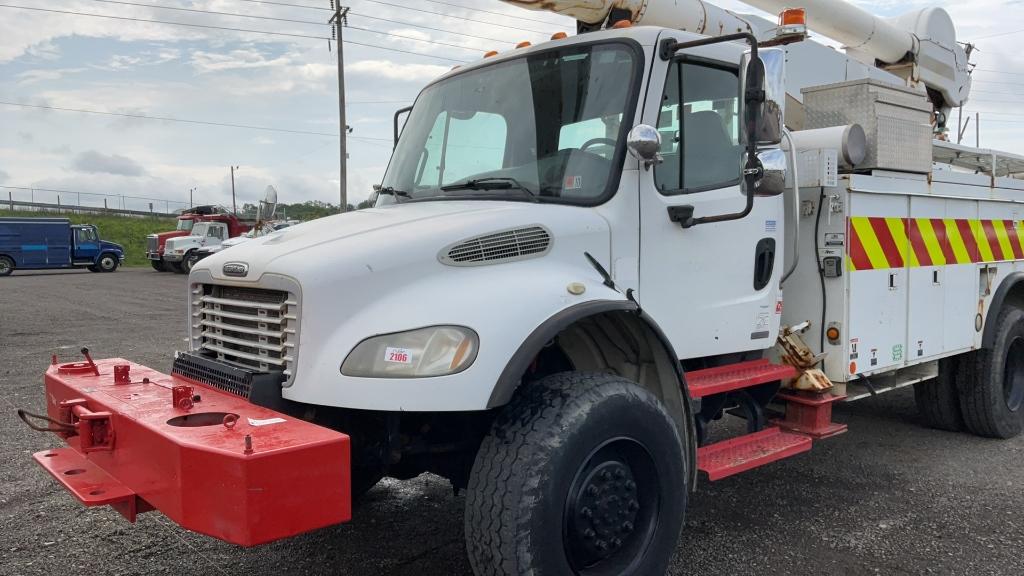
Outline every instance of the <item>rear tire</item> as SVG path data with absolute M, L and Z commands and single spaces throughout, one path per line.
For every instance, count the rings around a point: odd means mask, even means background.
M 962 431 L 964 427 L 957 382 L 970 376 L 964 373 L 963 366 L 967 365 L 970 357 L 955 356 L 940 360 L 938 366 L 939 370 L 936 378 L 932 380 L 918 383 L 914 385 L 914 394 L 918 411 L 929 427 L 941 430 L 955 432 Z
M 11 274 L 14 270 L 15 266 L 14 262 L 11 258 L 4 256 L 0 256 L 0 277 L 7 276 Z
M 168 270 L 162 260 L 151 260 L 151 265 L 154 270 L 158 272 L 164 272 Z
M 119 261 L 116 255 L 109 253 L 104 253 L 100 255 L 96 267 L 99 272 L 107 273 L 115 271 L 118 267 Z
M 999 314 L 995 324 L 996 337 L 991 349 L 980 349 L 966 371 L 971 377 L 963 379 L 960 384 L 961 407 L 966 428 L 979 436 L 1004 439 L 1015 437 L 1024 430 L 1024 311 L 1008 305 Z
M 555 374 L 525 385 L 501 411 L 476 456 L 467 491 L 465 523 L 467 549 L 472 569 L 477 576 L 645 575 L 664 574 L 677 543 L 686 507 L 689 481 L 680 435 L 670 415 L 656 397 L 629 380 L 611 374 L 570 372 Z

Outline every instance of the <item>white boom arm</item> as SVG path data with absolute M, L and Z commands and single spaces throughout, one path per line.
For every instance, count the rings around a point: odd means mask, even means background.
M 909 86 L 926 86 L 935 107 L 948 114 L 949 109 L 964 104 L 968 98 L 971 82 L 965 49 L 957 43 L 955 27 L 947 12 L 940 8 L 927 8 L 911 12 L 890 20 L 875 16 L 842 0 L 743 0 L 748 4 L 771 13 L 779 13 L 793 4 L 806 8 L 809 28 L 844 44 L 850 56 L 873 66 L 877 60 L 888 71 L 905 79 Z M 508 3 L 535 10 L 546 10 L 572 17 L 588 25 L 614 24 L 610 20 L 629 19 L 633 24 L 660 26 L 715 36 L 743 31 L 766 32 L 755 28 L 754 19 L 749 20 L 701 0 L 502 0 Z

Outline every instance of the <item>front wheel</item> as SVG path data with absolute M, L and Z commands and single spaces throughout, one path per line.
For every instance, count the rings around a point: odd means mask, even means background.
M 163 272 L 167 271 L 165 264 L 162 260 L 150 260 L 153 269 L 158 272 Z
M 187 253 L 181 264 L 182 269 L 184 273 L 188 274 L 192 269 L 202 258 L 194 251 Z
M 104 253 L 100 257 L 95 266 L 98 271 L 106 273 L 115 271 L 119 265 L 118 259 L 114 254 Z
M 550 376 L 524 386 L 498 416 L 476 457 L 467 492 L 465 525 L 468 556 L 477 576 L 509 576 L 522 574 L 595 576 L 663 574 L 677 543 L 687 502 L 688 477 L 680 434 L 666 409 L 653 395 L 627 379 L 607 374 L 570 372 Z
M 13 272 L 15 265 L 12 259 L 8 257 L 4 256 L 0 256 L 0 277 L 7 276 Z

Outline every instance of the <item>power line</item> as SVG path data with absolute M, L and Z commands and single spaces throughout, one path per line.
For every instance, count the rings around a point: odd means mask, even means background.
M 539 19 L 529 18 L 521 16 L 516 16 L 506 12 L 502 12 L 487 10 L 439 0 L 425 0 L 432 3 L 445 5 L 473 11 L 495 15 L 503 17 L 509 17 L 521 20 L 533 22 L 553 26 L 559 26 L 556 23 Z
M 273 21 L 323 26 L 325 22 L 319 21 L 303 20 L 248 14 L 234 13 L 192 8 L 173 6 L 168 6 L 149 4 L 119 0 L 89 0 L 93 2 L 158 9 L 213 15 L 236 17 Z
M 523 28 L 479 20 L 461 16 L 452 15 L 434 11 L 386 2 L 379 0 L 364 0 L 364 1 L 405 10 L 420 12 L 433 15 L 456 19 L 493 26 L 510 29 L 522 32 L 528 32 L 546 36 L 551 34 L 551 32 L 547 32 Z
M 306 9 L 328 11 L 333 11 L 332 9 L 319 6 L 311 6 L 265 0 L 235 0 L 235 1 L 278 6 L 287 7 Z
M 514 40 L 505 40 L 453 31 L 397 20 L 380 17 L 350 10 L 349 14 L 360 17 L 375 20 L 406 26 L 461 36 L 478 39 L 496 42 L 503 42 L 514 43 Z
M 1019 33 L 1024 32 L 1024 29 L 1018 30 L 1002 32 L 988 35 L 973 37 L 972 40 L 979 40 L 997 37 L 1015 34 Z
M 338 133 L 329 133 L 251 125 L 188 119 L 140 114 L 122 113 L 42 105 L 4 101 L 0 101 L 0 105 L 37 109 L 120 117 L 204 125 L 220 127 L 237 128 L 304 135 L 309 135 L 337 137 Z
M 178 11 L 211 15 L 244 18 L 310 25 L 323 26 L 325 22 L 306 20 L 301 20 L 257 15 L 216 11 L 210 10 L 147 4 L 122 0 L 89 0 L 94 2 Z M 349 29 L 378 34 L 404 39 L 473 51 L 479 51 L 476 48 L 433 40 L 419 38 L 388 32 L 353 26 L 348 26 Z
M 286 37 L 322 40 L 330 40 L 325 36 L 317 36 L 302 34 L 279 32 L 232 27 L 148 19 L 78 12 L 34 7 L 0 4 L 0 8 L 9 8 L 81 16 L 137 22 L 169 25 L 207 29 L 261 34 Z M 349 40 L 345 40 L 344 43 L 371 48 L 455 62 L 464 63 L 468 61 L 459 59 L 376 45 Z

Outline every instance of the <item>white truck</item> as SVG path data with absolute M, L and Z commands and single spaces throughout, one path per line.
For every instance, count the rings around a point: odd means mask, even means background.
M 49 428 L 66 438 L 70 447 L 37 453 L 36 460 L 88 505 L 112 504 L 127 517 L 156 508 L 183 527 L 248 547 L 351 519 L 351 503 L 381 478 L 436 473 L 465 493 L 466 552 L 476 575 L 650 575 L 664 572 L 678 540 L 688 499 L 703 474 L 711 481 L 807 451 L 813 442 L 847 430 L 831 420 L 831 406 L 912 384 L 924 418 L 933 426 L 1003 439 L 1019 435 L 1024 424 L 1024 250 L 1021 233 L 1024 157 L 944 143 L 946 120 L 970 93 L 968 58 L 945 11 L 927 8 L 887 22 L 837 0 L 805 0 L 807 24 L 798 11 L 784 11 L 778 23 L 733 14 L 697 0 L 536 1 L 536 5 L 578 18 L 580 34 L 517 49 L 454 69 L 424 88 L 414 104 L 379 190 L 378 207 L 323 219 L 240 245 L 197 263 L 188 280 L 189 351 L 178 354 L 170 376 L 121 359 L 54 364 L 46 374 Z M 851 47 L 844 53 L 805 39 L 808 24 Z M 727 414 L 745 418 L 745 434 L 721 440 L 720 423 Z M 782 1 L 751 0 L 757 7 L 783 12 Z

